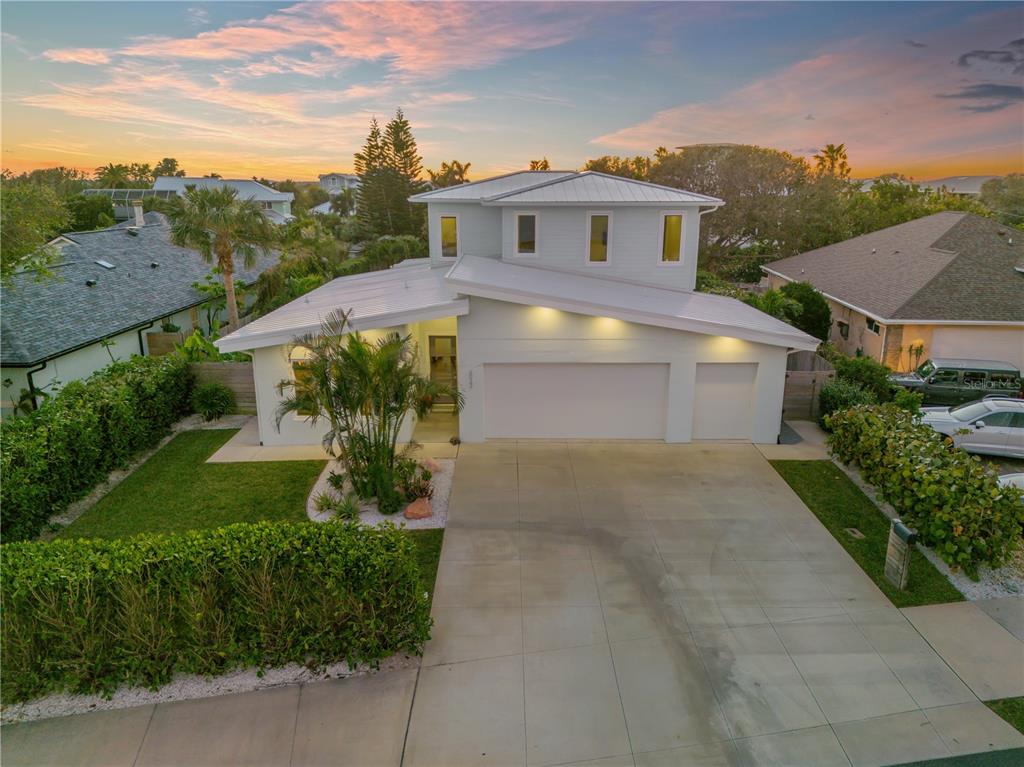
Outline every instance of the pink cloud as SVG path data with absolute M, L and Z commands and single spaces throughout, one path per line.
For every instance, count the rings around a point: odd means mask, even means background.
M 100 65 L 110 63 L 111 59 L 108 51 L 95 48 L 73 48 L 71 49 L 52 49 L 44 52 L 43 56 L 48 60 L 60 63 L 72 63 L 88 65 Z

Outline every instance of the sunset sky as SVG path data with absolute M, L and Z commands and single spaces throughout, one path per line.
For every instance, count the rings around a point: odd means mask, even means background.
M 84 2 L 3 2 L 2 6 L 2 166 L 17 171 L 61 164 L 90 170 L 107 162 L 151 162 L 174 155 L 190 174 L 309 179 L 328 171 L 348 171 L 373 115 L 386 119 L 400 105 L 410 118 L 427 168 L 452 159 L 472 163 L 471 178 L 522 168 L 533 158 L 549 157 L 553 167 L 572 168 L 602 154 L 634 154 L 699 142 L 756 143 L 808 156 L 827 142 L 845 142 L 856 177 L 896 171 L 921 179 L 947 175 L 1024 171 L 1024 4 L 976 3 L 440 3 Z

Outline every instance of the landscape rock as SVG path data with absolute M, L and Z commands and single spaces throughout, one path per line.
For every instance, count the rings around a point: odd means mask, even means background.
M 432 516 L 432 510 L 430 498 L 419 498 L 408 505 L 404 513 L 405 519 L 423 519 Z

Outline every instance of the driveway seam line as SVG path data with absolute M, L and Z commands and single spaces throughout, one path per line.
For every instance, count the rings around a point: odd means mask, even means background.
M 411 722 L 420 675 L 422 668 L 422 658 L 420 663 L 417 668 L 416 677 L 410 703 L 403 740 L 402 750 L 399 763 L 399 767 L 403 767 L 404 763 L 409 733 L 411 726 Z
M 153 707 L 149 719 L 148 719 L 146 728 L 141 739 L 132 763 L 133 767 L 137 764 L 154 717 L 156 710 L 158 704 L 153 704 Z
M 301 698 L 304 690 L 305 684 L 300 684 L 299 686 L 295 712 L 295 716 L 293 722 L 293 728 L 289 756 L 289 765 L 294 764 L 294 750 L 297 733 L 297 725 L 301 704 Z
M 525 658 L 526 642 L 525 619 L 525 597 L 523 591 L 522 573 L 523 569 L 521 544 L 521 524 L 522 526 L 520 499 L 520 468 L 518 448 L 519 443 L 517 441 L 514 446 L 516 461 L 516 483 L 515 487 L 516 495 L 516 540 L 517 560 L 520 582 L 520 616 L 522 648 L 523 652 L 520 654 L 523 697 L 523 765 L 529 764 L 529 744 L 527 718 Z

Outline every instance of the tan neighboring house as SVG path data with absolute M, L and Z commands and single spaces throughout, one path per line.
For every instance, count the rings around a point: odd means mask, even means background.
M 829 340 L 848 355 L 861 351 L 901 372 L 930 357 L 943 357 L 997 360 L 1024 367 L 1024 233 L 977 215 L 957 212 L 942 212 L 764 265 L 772 289 L 794 281 L 808 281 L 828 298 L 833 321 Z M 911 349 L 921 347 L 920 356 Z

